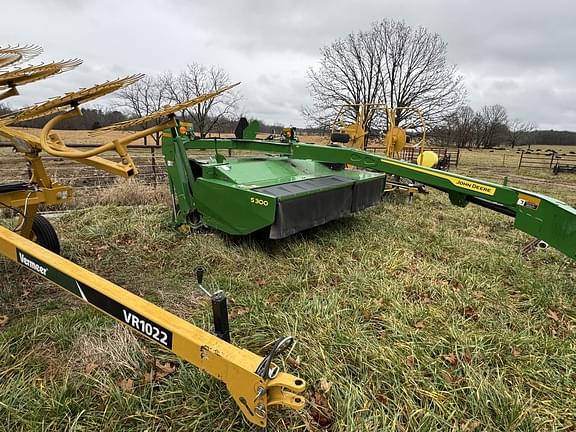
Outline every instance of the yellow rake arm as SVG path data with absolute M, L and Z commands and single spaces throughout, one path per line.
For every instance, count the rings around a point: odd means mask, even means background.
M 20 110 L 8 116 L 3 117 L 0 121 L 0 125 L 11 125 L 25 121 L 35 119 L 66 110 L 70 107 L 76 107 L 83 103 L 88 102 L 110 93 L 118 90 L 134 83 L 143 77 L 143 74 L 138 74 L 115 80 L 110 81 L 87 88 L 84 88 L 74 92 L 69 92 L 62 96 L 56 97 Z
M 110 81 L 63 95 L 21 110 L 4 117 L 0 118 L 0 135 L 26 142 L 30 148 L 25 153 L 32 155 L 42 150 L 51 155 L 74 159 L 85 164 L 96 167 L 120 176 L 129 177 L 137 174 L 137 170 L 125 147 L 122 143 L 116 143 L 100 146 L 92 150 L 82 152 L 65 146 L 62 140 L 54 132 L 48 139 L 48 134 L 55 125 L 64 120 L 81 114 L 78 105 L 90 101 L 132 84 L 144 75 L 133 75 L 125 78 Z M 12 127 L 14 124 L 64 111 L 68 110 L 50 120 L 44 127 L 39 138 L 22 132 Z M 122 160 L 117 163 L 95 156 L 110 150 L 116 151 Z
M 3 48 L 0 47 L 0 68 L 26 61 L 27 61 L 41 54 L 43 50 L 37 45 L 26 45 L 22 46 L 16 46 L 12 47 L 10 46 Z
M 11 96 L 15 96 L 19 94 L 16 87 L 44 79 L 48 77 L 68 71 L 73 69 L 80 65 L 82 61 L 78 59 L 72 59 L 59 62 L 53 62 L 48 64 L 26 67 L 2 73 L 0 73 L 0 90 L 7 89 L 5 92 L 0 94 L 0 100 L 5 99 Z
M 207 101 L 217 96 L 222 93 L 231 89 L 239 85 L 240 81 L 236 83 L 232 84 L 181 103 L 165 107 L 165 108 L 149 115 L 142 117 L 121 122 L 105 127 L 97 129 L 91 132 L 91 135 L 97 135 L 114 130 L 118 130 L 132 128 L 136 126 L 148 123 L 160 117 L 173 115 L 175 113 Z

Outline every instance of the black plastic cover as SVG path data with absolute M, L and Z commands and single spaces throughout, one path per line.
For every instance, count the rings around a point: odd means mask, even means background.
M 356 212 L 365 209 L 374 205 L 381 201 L 383 196 L 383 192 L 386 185 L 386 177 L 380 177 L 373 180 L 355 183 L 354 188 L 352 207 L 352 212 Z
M 255 191 L 268 194 L 282 199 L 277 200 L 276 217 L 275 221 L 270 227 L 269 238 L 274 239 L 280 239 L 310 228 L 322 225 L 330 221 L 345 217 L 356 211 L 364 209 L 380 201 L 385 187 L 385 178 L 379 177 L 372 180 L 357 182 L 349 178 L 336 176 L 318 178 L 255 189 Z M 290 199 L 290 195 L 300 194 L 305 191 L 307 195 Z M 328 187 L 333 189 L 323 190 Z

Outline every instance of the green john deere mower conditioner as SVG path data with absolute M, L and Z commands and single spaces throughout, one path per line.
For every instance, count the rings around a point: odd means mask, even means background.
M 263 233 L 272 239 L 279 239 L 354 213 L 377 203 L 390 187 L 389 177 L 408 179 L 448 193 L 451 203 L 463 207 L 472 203 L 513 217 L 517 228 L 549 244 L 572 258 L 576 258 L 576 210 L 565 203 L 549 197 L 507 186 L 466 177 L 393 159 L 351 148 L 300 143 L 294 139 L 276 140 L 255 139 L 257 123 L 237 127 L 235 139 L 196 138 L 191 131 L 184 133 L 176 127 L 165 132 L 163 139 L 163 151 L 166 161 L 170 186 L 174 200 L 174 220 L 179 225 L 188 225 L 194 228 L 206 225 L 232 235 L 245 235 L 257 232 Z M 247 151 L 266 156 L 233 158 L 225 155 L 245 153 Z M 202 153 L 202 157 L 189 157 L 188 153 Z

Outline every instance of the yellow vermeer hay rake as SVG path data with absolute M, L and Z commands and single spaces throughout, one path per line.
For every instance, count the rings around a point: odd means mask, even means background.
M 266 426 L 268 411 L 271 407 L 280 406 L 298 410 L 304 406 L 304 399 L 300 394 L 305 390 L 305 382 L 301 379 L 280 371 L 273 359 L 291 344 L 292 337 L 279 338 L 265 358 L 229 343 L 225 298 L 217 293 L 211 295 L 215 321 L 216 335 L 207 332 L 68 260 L 59 255 L 60 247 L 57 235 L 50 222 L 37 213 L 39 206 L 59 204 L 71 200 L 73 189 L 54 180 L 48 175 L 42 159 L 43 154 L 69 159 L 124 177 L 134 176 L 138 172 L 128 152 L 128 146 L 131 142 L 165 129 L 177 127 L 174 113 L 207 100 L 232 87 L 226 87 L 183 103 L 170 106 L 147 117 L 131 120 L 122 126 L 133 127 L 157 119 L 165 119 L 158 124 L 100 145 L 91 150 L 79 150 L 68 147 L 53 130 L 62 120 L 81 115 L 80 105 L 127 86 L 137 81 L 143 75 L 134 75 L 66 94 L 0 117 L 0 135 L 12 142 L 15 150 L 27 160 L 32 174 L 27 182 L 0 184 L 0 206 L 19 214 L 20 221 L 13 231 L 0 225 L 0 253 L 10 259 L 53 282 L 74 295 L 224 382 L 246 419 L 259 426 Z M 0 99 L 17 95 L 19 86 L 70 70 L 80 65 L 79 59 L 0 71 Z M 0 48 L 0 68 L 16 65 L 41 53 L 40 47 L 30 46 Z M 38 137 L 15 127 L 19 122 L 51 115 Z M 116 162 L 101 156 L 107 152 L 116 152 Z

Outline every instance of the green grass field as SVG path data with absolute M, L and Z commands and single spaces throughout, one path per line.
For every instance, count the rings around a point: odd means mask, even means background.
M 117 207 L 117 190 L 56 221 L 66 257 L 208 330 L 211 307 L 195 288 L 194 268 L 200 264 L 207 268 L 206 283 L 226 290 L 230 298 L 233 343 L 261 354 L 277 336 L 291 334 L 298 340 L 283 363 L 284 369 L 308 381 L 307 406 L 303 412 L 276 411 L 271 414 L 270 431 L 505 431 L 576 430 L 576 263 L 550 248 L 522 256 L 520 252 L 529 237 L 515 230 L 509 218 L 478 207 L 456 208 L 439 192 L 416 196 L 412 203 L 393 197 L 373 209 L 284 240 L 267 243 L 235 239 L 207 230 L 184 236 L 167 226 L 170 215 L 160 192 L 145 206 Z M 223 384 L 123 327 L 51 284 L 8 261 L 0 259 L 0 313 L 9 319 L 0 323 L 0 430 L 11 431 L 221 431 L 259 430 L 246 424 Z M 576 177 L 488 169 L 498 162 L 483 154 L 486 165 L 464 162 L 459 171 L 499 181 L 510 173 L 510 184 L 547 193 L 576 205 Z

